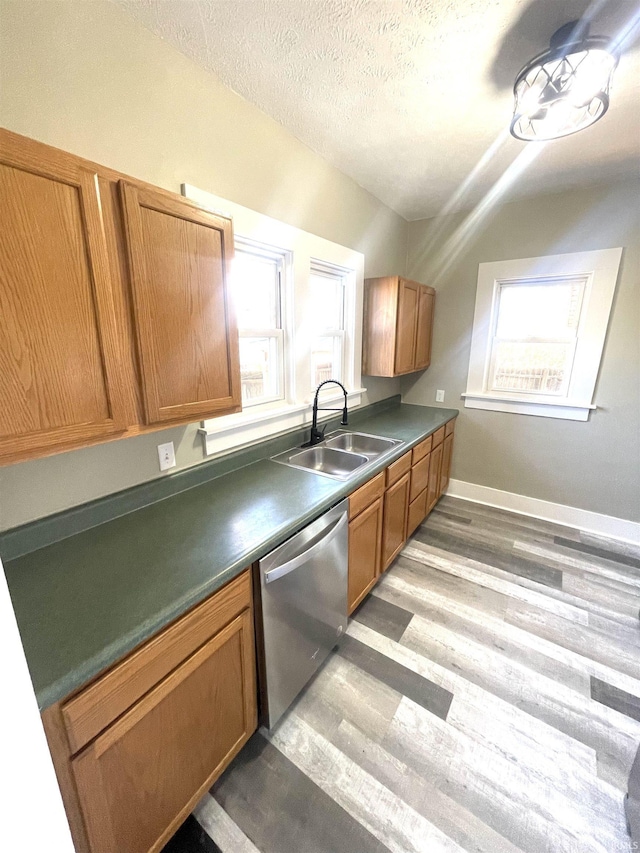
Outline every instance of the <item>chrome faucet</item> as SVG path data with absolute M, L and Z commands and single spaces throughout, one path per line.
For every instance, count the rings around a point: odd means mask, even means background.
M 341 425 L 348 425 L 347 392 L 344 386 L 337 380 L 329 379 L 320 383 L 316 390 L 313 405 L 313 413 L 310 440 L 302 445 L 302 447 L 310 447 L 324 440 L 325 425 L 322 430 L 318 429 L 317 422 L 318 411 L 342 411 L 342 416 Z M 337 384 L 342 389 L 344 396 L 344 408 L 336 408 L 318 407 L 318 398 L 320 390 L 323 386 L 330 383 Z

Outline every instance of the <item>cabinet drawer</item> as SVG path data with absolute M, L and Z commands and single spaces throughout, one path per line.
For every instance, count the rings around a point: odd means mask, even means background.
M 389 466 L 386 470 L 386 486 L 387 488 L 399 480 L 403 475 L 409 471 L 411 464 L 412 453 L 409 451 Z
M 429 436 L 414 447 L 412 451 L 412 465 L 415 465 L 431 451 L 432 445 L 432 436 Z
M 430 453 L 412 467 L 411 472 L 410 501 L 414 501 L 422 491 L 427 488 L 429 472 L 430 458 Z
M 448 436 L 454 432 L 455 424 L 455 418 L 453 418 L 453 419 L 446 423 L 445 426 L 445 437 Z
M 445 426 L 443 426 L 433 433 L 432 439 L 433 437 L 432 447 L 435 448 L 443 442 L 445 435 Z
M 349 497 L 349 519 L 352 519 L 369 506 L 374 501 L 384 493 L 385 485 L 385 472 L 382 471 L 354 492 Z
M 247 570 L 200 605 L 134 652 L 64 705 L 62 711 L 72 753 L 77 752 L 215 634 L 251 605 L 251 589 L 250 574 Z

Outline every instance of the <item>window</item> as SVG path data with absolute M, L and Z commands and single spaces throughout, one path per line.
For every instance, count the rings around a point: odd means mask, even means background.
M 309 279 L 311 320 L 314 333 L 310 350 L 311 372 L 311 384 L 315 386 L 328 379 L 344 380 L 344 349 L 345 329 L 344 325 L 345 305 L 345 279 L 341 271 L 317 265 L 312 267 Z
M 622 250 L 610 249 L 597 251 L 502 262 L 480 264 L 465 407 L 470 407 L 587 421 L 589 411 L 595 407 L 592 402 Z
M 231 278 L 239 330 L 243 410 L 239 413 L 208 420 L 201 425 L 207 455 L 216 455 L 311 421 L 313 395 L 318 384 L 326 378 L 336 378 L 347 387 L 349 407 L 358 406 L 361 401 L 361 345 L 364 263 L 362 254 L 191 186 L 182 185 L 183 194 L 205 207 L 232 217 L 235 237 L 235 255 Z M 329 385 L 323 390 L 322 403 L 329 406 L 342 404 L 342 391 L 336 386 Z
M 281 310 L 281 289 L 283 262 L 283 256 L 259 249 L 246 242 L 236 240 L 231 286 L 235 304 L 239 335 L 240 364 L 243 408 L 284 399 L 284 340 Z

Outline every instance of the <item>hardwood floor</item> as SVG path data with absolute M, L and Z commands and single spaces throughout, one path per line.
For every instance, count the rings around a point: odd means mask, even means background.
M 627 833 L 623 801 L 640 738 L 640 549 L 552 524 L 445 496 L 407 544 L 393 566 L 354 615 L 340 651 L 331 657 L 273 732 L 259 731 L 204 799 L 164 853 L 348 853 L 470 851 L 480 853 L 612 853 L 636 849 Z

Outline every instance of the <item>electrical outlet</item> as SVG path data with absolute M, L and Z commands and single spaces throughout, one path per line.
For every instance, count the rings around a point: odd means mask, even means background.
M 436 402 L 444 402 L 445 398 L 445 391 L 443 390 L 437 390 L 436 393 Z
M 176 466 L 174 446 L 173 442 L 169 442 L 157 446 L 160 470 L 163 471 L 170 469 Z

